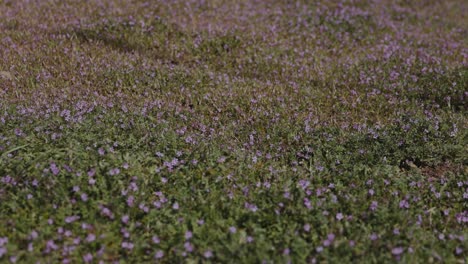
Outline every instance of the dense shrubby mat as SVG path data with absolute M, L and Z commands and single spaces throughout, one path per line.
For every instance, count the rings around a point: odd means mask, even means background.
M 227 263 L 427 262 L 466 263 L 468 208 L 466 89 L 468 80 L 467 5 L 464 1 L 234 1 L 0 1 L 0 208 L 0 263 L 146 263 L 150 262 Z

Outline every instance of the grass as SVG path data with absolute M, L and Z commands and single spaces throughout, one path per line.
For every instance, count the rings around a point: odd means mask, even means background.
M 464 263 L 467 259 L 467 140 L 466 91 L 468 76 L 465 3 L 461 1 L 314 1 L 160 1 L 154 2 L 135 1 L 40 1 L 0 1 L 0 76 L 0 262 L 37 263 L 160 263 L 321 263 L 354 262 L 365 263 L 426 262 Z

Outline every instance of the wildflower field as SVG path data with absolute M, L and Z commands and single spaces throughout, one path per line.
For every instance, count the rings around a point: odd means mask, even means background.
M 467 120 L 468 72 L 468 2 L 463 0 L 174 0 L 170 1 L 114 0 L 0 0 L 0 263 L 396 263 L 466 263 L 468 259 L 468 124 Z

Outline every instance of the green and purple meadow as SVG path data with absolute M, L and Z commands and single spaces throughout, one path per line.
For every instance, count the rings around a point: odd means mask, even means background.
M 468 259 L 468 127 L 467 113 L 468 81 L 468 2 L 461 0 L 342 0 L 338 1 L 274 0 L 89 0 L 0 0 L 0 263 L 397 263 L 465 263 Z

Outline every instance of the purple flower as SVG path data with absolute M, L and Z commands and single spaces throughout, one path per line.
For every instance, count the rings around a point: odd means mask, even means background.
M 49 252 L 57 250 L 59 247 L 57 246 L 53 240 L 48 240 L 46 244 L 46 252 Z
M 24 135 L 22 130 L 18 128 L 15 128 L 14 132 L 15 130 L 15 135 L 19 137 Z
M 98 151 L 99 155 L 101 155 L 101 156 L 105 155 L 105 150 L 103 148 L 99 148 Z
M 97 182 L 96 181 L 94 178 L 90 178 L 88 182 L 90 186 L 91 185 L 93 185 Z
M 178 210 L 179 209 L 179 205 L 176 201 L 172 206 L 172 207 L 174 210 Z
M 399 207 L 402 208 L 409 209 L 409 204 L 407 200 L 401 200 L 399 204 Z
M 86 239 L 86 240 L 88 243 L 93 242 L 96 238 L 96 236 L 92 233 L 90 233 L 90 235 L 89 233 Z
M 82 201 L 85 202 L 88 200 L 88 195 L 86 193 L 82 193 L 80 196 Z
M 125 249 L 132 250 L 134 248 L 134 244 L 133 243 L 124 241 L 123 243 L 122 241 L 121 247 Z
M 87 174 L 88 174 L 89 177 L 93 177 L 95 175 L 96 171 L 94 168 L 92 169 L 90 169 Z
M 204 257 L 208 259 L 209 258 L 213 257 L 213 254 L 211 250 L 206 250 L 208 251 L 205 251 L 203 255 L 204 255 Z
M 51 163 L 50 166 L 50 168 L 54 176 L 58 175 L 60 171 L 56 164 L 55 163 Z
M 135 202 L 134 196 L 130 195 L 127 199 L 127 204 L 129 207 L 133 207 L 134 205 L 134 200 Z
M 87 254 L 83 256 L 83 261 L 87 263 L 91 262 L 93 258 L 92 254 L 88 253 Z
M 113 168 L 115 169 L 111 169 L 109 172 L 109 173 L 111 176 L 118 175 L 120 173 L 120 169 L 118 168 Z
M 192 244 L 189 242 L 185 242 L 184 245 L 185 250 L 188 252 L 192 252 L 194 248 Z
M 162 250 L 158 250 L 155 254 L 155 258 L 158 259 L 160 259 L 164 257 L 164 252 Z
M 464 223 L 468 222 L 468 211 L 466 211 L 456 214 L 456 218 L 458 223 Z
M 328 234 L 327 237 L 327 239 L 323 242 L 323 246 L 327 247 L 331 245 L 333 242 L 335 238 L 335 235 L 331 233 L 332 234 Z
M 122 235 L 126 238 L 129 238 L 130 236 L 130 234 L 126 228 L 122 228 L 121 231 Z
M 397 247 L 393 248 L 391 252 L 392 252 L 392 254 L 396 256 L 400 255 L 404 252 L 404 248 L 402 247 Z
M 8 237 L 0 237 L 0 246 L 2 246 L 8 243 Z
M 344 217 L 342 213 L 338 213 L 336 216 L 336 219 L 339 221 L 341 221 Z
M 232 234 L 236 233 L 237 231 L 236 227 L 232 226 L 230 227 L 229 228 L 229 232 Z
M 33 230 L 30 235 L 30 239 L 33 240 L 37 238 L 38 237 L 38 233 L 34 230 Z
M 111 219 L 115 218 L 114 217 L 114 215 L 110 209 L 106 207 L 102 206 L 101 209 L 101 214 Z
M 125 216 L 122 216 L 121 220 L 124 224 L 128 224 L 129 220 L 129 216 L 127 215 L 123 215 Z
M 153 236 L 152 238 L 152 242 L 155 244 L 159 244 L 160 242 L 160 240 L 158 236 Z
M 65 222 L 67 223 L 71 223 L 75 221 L 80 219 L 80 217 L 78 216 L 69 216 L 65 218 Z
M 255 212 L 259 209 L 258 208 L 256 205 L 245 202 L 244 207 L 245 205 L 245 208 L 253 212 Z
M 303 228 L 305 230 L 303 231 L 309 232 L 311 227 L 310 226 L 309 224 L 305 224 Z
M 146 213 L 150 212 L 149 211 L 149 207 L 144 204 L 145 203 L 141 203 L 139 206 L 140 209 Z

